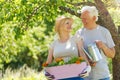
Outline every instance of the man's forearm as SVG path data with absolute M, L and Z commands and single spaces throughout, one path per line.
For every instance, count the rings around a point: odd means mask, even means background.
M 104 44 L 103 50 L 105 55 L 110 58 L 114 58 L 115 54 L 115 50 L 113 46 L 113 48 L 109 48 L 105 45 Z

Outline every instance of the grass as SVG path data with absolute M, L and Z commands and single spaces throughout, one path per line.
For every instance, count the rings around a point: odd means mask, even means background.
M 2 76 L 0 76 L 0 80 L 47 80 L 44 75 L 43 72 L 44 71 L 39 72 L 36 70 L 34 70 L 26 66 L 24 66 L 21 68 L 16 70 L 12 70 L 11 68 L 6 69 L 5 74 Z

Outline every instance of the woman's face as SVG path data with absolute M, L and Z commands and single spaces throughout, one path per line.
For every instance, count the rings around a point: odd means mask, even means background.
M 65 21 L 61 28 L 62 31 L 70 32 L 72 29 L 72 21 L 68 19 L 66 20 Z

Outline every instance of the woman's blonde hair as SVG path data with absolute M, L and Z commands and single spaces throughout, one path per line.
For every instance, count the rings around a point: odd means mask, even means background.
M 62 16 L 60 18 L 59 16 L 56 20 L 55 25 L 55 31 L 60 37 L 60 28 L 62 27 L 66 20 L 71 20 L 73 23 L 73 19 L 68 17 Z

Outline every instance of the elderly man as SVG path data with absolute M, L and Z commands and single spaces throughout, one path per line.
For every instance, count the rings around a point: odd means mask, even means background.
M 110 58 L 114 58 L 115 54 L 115 50 L 114 47 L 115 45 L 111 36 L 110 32 L 108 31 L 109 30 L 100 25 L 96 24 L 96 22 L 98 19 L 98 11 L 95 6 L 86 6 L 82 8 L 81 11 L 81 15 L 80 17 L 82 21 L 84 27 L 77 31 L 76 34 L 76 35 L 80 35 L 83 39 L 84 45 L 84 47 L 88 53 L 88 45 L 92 43 L 97 43 L 95 44 L 99 47 L 98 48 L 102 50 L 102 59 L 96 62 L 96 64 L 94 63 L 96 65 L 92 65 L 94 64 L 90 62 L 92 66 L 92 69 L 88 77 L 85 78 L 85 80 L 110 80 L 110 76 L 108 75 L 110 75 L 108 66 L 107 61 L 107 57 Z

